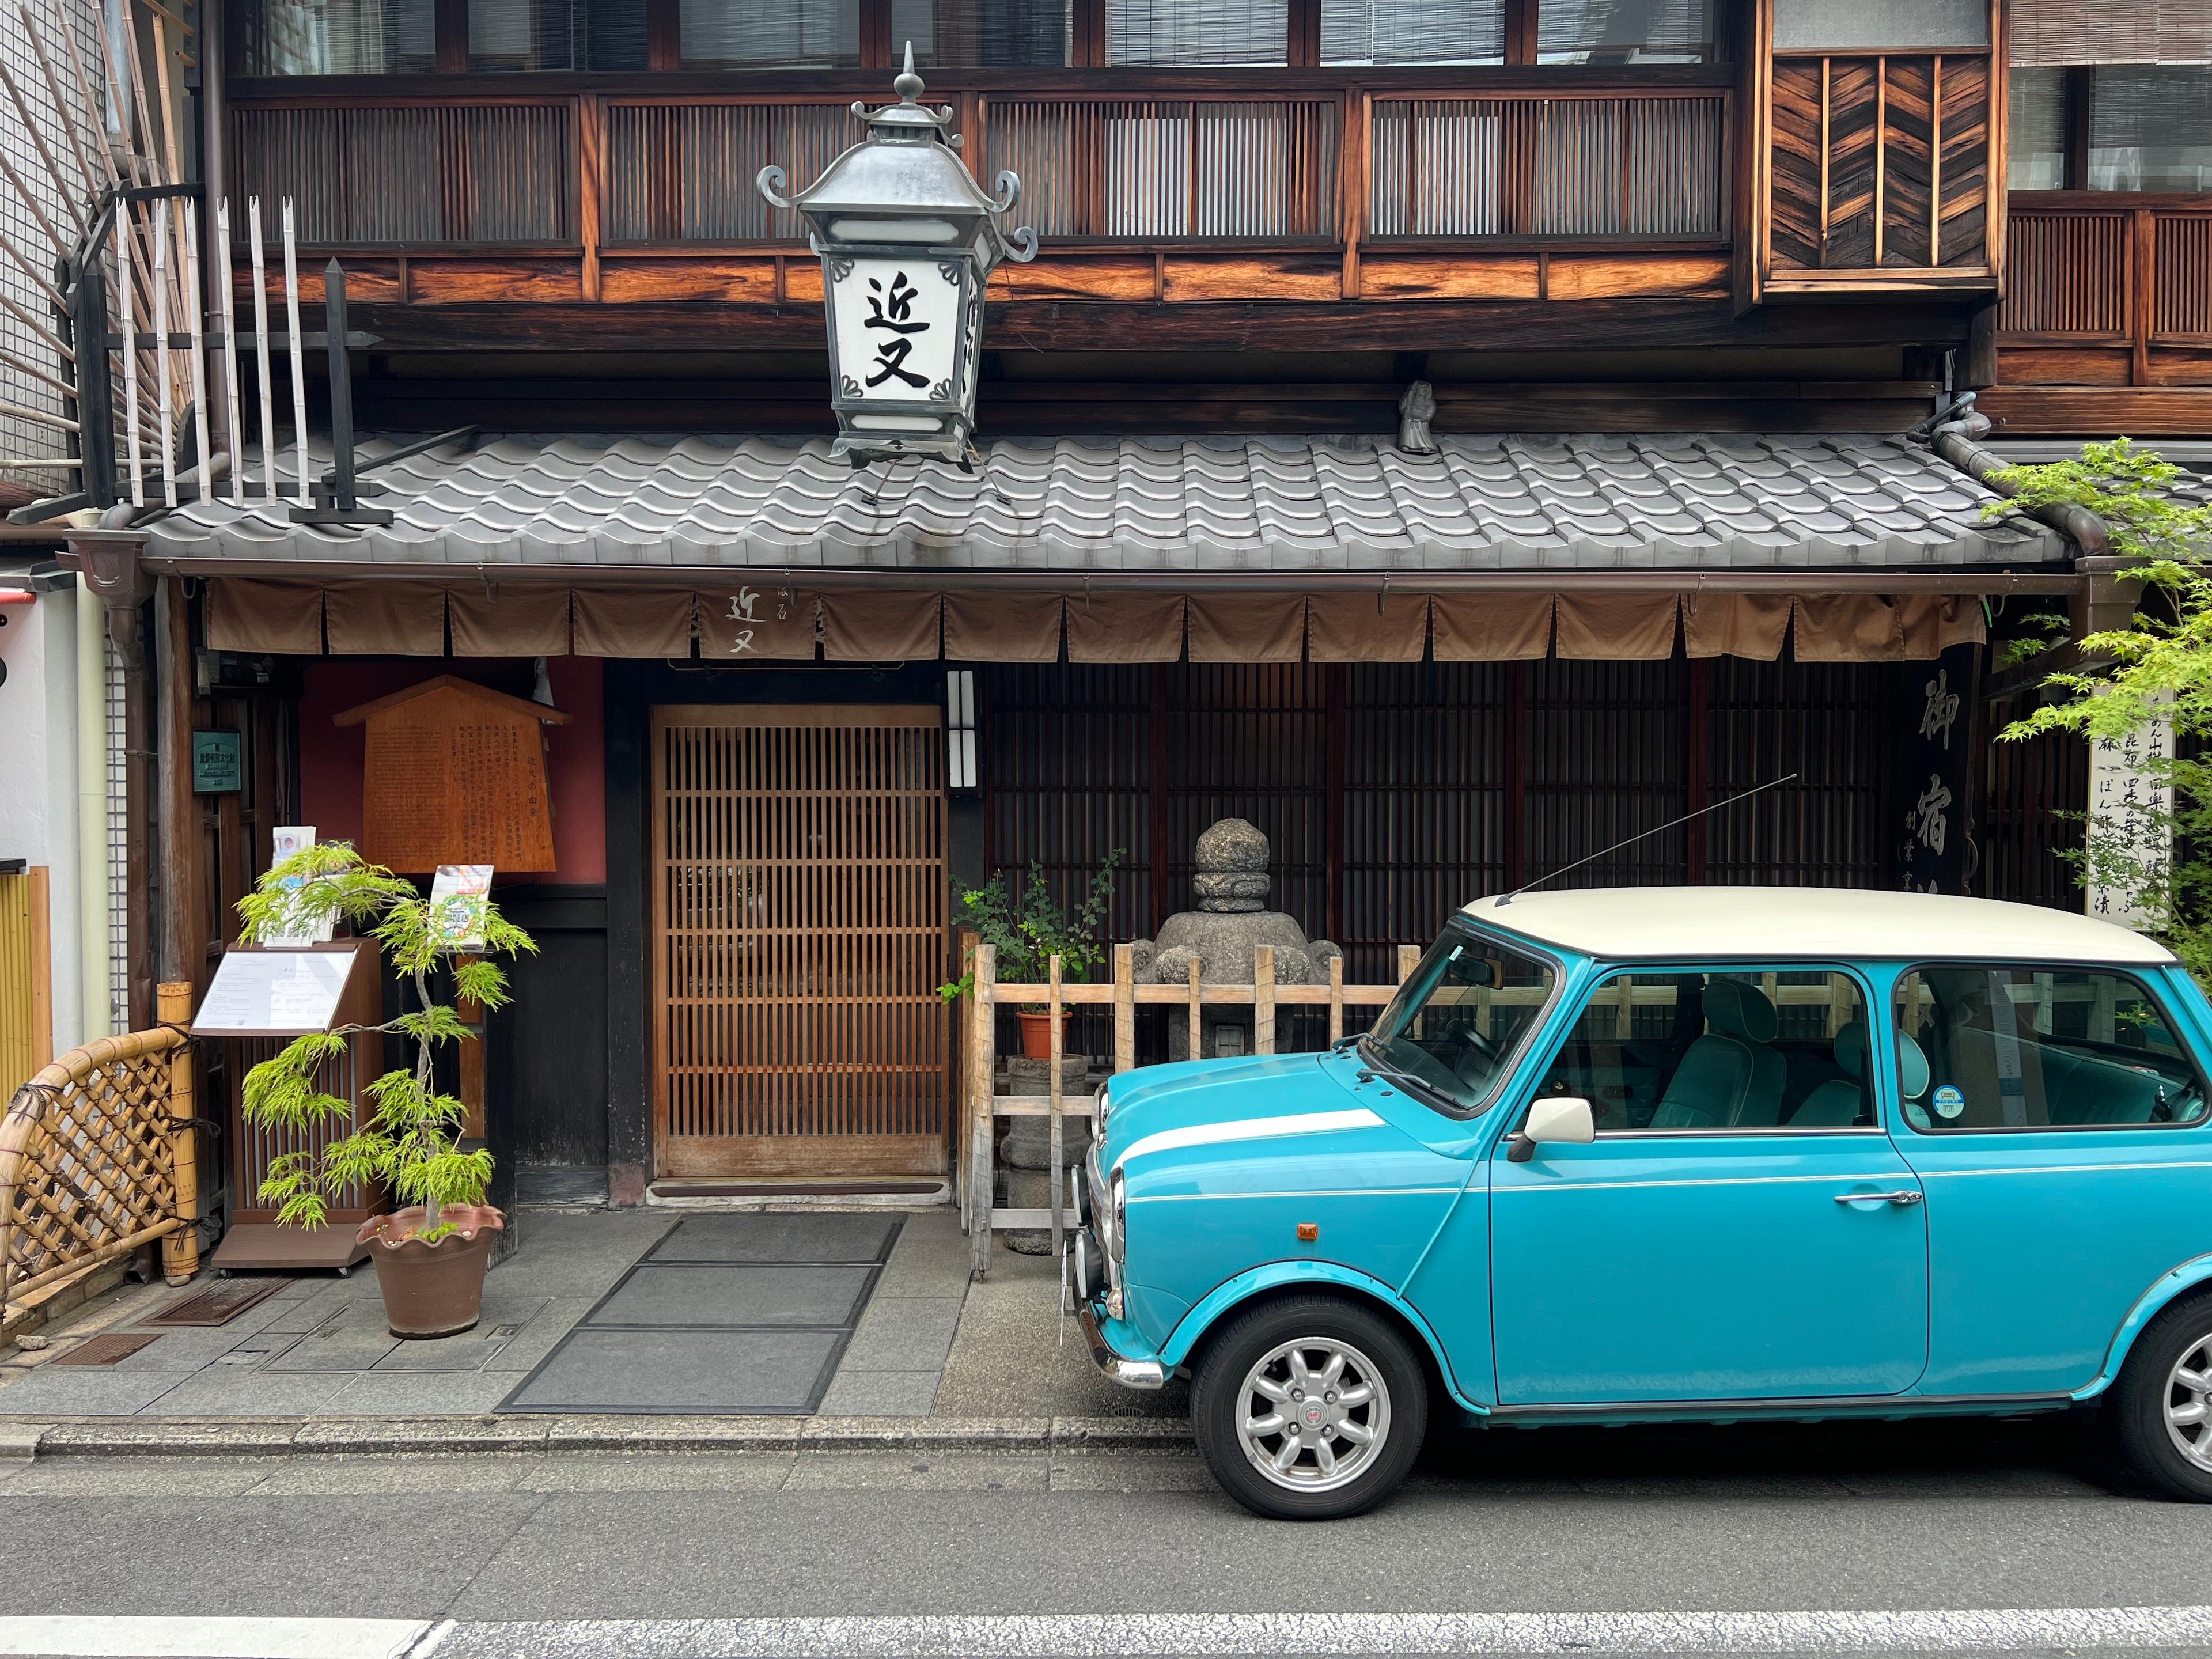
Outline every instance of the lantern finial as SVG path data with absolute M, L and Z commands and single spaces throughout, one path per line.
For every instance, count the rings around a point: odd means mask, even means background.
M 915 71 L 912 41 L 905 42 L 903 70 L 893 82 L 894 90 L 900 94 L 902 103 L 910 106 L 916 105 L 920 94 L 925 88 L 925 83 Z

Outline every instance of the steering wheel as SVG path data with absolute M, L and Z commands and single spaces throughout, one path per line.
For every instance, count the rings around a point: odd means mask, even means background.
M 1486 1068 L 1485 1076 L 1495 1073 L 1499 1058 L 1498 1051 L 1494 1042 L 1464 1019 L 1454 1019 L 1443 1033 L 1443 1040 L 1455 1045 L 1449 1064 L 1461 1081 L 1468 1081 L 1466 1062 L 1470 1055 L 1482 1062 Z

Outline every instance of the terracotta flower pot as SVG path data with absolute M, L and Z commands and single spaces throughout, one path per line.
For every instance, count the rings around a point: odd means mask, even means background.
M 1020 1026 L 1024 1056 L 1029 1059 L 1049 1061 L 1051 1058 L 1051 1016 L 1048 1012 L 1017 1010 L 1017 1017 Z M 1063 1032 L 1073 1018 L 1073 1010 L 1063 1010 L 1062 1018 Z
M 369 1243 L 392 1335 L 410 1340 L 458 1334 L 474 1328 L 480 1316 L 483 1284 L 495 1233 L 505 1226 L 503 1212 L 488 1206 L 447 1206 L 441 1217 L 459 1229 L 430 1243 L 415 1236 L 422 1224 L 425 1210 L 415 1206 L 367 1221 L 357 1232 L 357 1239 Z

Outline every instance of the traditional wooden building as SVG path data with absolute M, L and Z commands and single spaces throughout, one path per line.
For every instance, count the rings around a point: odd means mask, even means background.
M 2201 6 L 2166 0 L 2129 48 L 2042 0 L 1468 0 L 1410 7 L 1377 0 L 415 0 L 354 13 L 287 0 L 202 0 L 201 156 L 232 204 L 292 202 L 305 327 L 320 325 L 326 260 L 343 263 L 350 304 L 345 370 L 368 514 L 304 513 L 250 487 L 271 475 L 251 397 L 223 442 L 246 485 L 110 513 L 71 544 L 128 629 L 145 605 L 168 631 L 161 735 L 234 721 L 276 822 L 364 831 L 362 733 L 334 717 L 446 674 L 562 714 L 544 732 L 552 867 L 501 882 L 501 902 L 544 945 L 494 1037 L 492 1086 L 528 1191 L 606 1190 L 617 1203 L 726 1182 L 939 1181 L 950 1171 L 950 881 L 1036 862 L 1065 894 L 1116 850 L 1115 937 L 1138 938 L 1188 902 L 1197 833 L 1234 813 L 1272 837 L 1277 902 L 1375 980 L 1454 906 L 1654 833 L 1574 872 L 1574 882 L 1911 884 L 2074 903 L 2050 810 L 2084 799 L 2072 751 L 1991 748 L 1986 647 L 2041 611 L 2115 604 L 2093 524 L 1989 515 L 1993 443 L 2212 428 L 2205 143 L 2130 112 L 2203 107 L 2212 41 Z M 803 184 L 860 133 L 848 104 L 881 99 L 906 41 L 982 179 L 1012 169 L 1043 251 L 991 276 L 973 470 L 916 459 L 854 470 L 830 456 L 821 263 L 750 181 L 771 161 Z M 185 786 L 167 751 L 143 782 L 167 821 L 149 927 L 202 973 L 264 845 Z M 258 297 L 242 244 L 228 300 L 242 335 L 286 299 L 273 259 Z M 1664 830 L 1670 819 L 1785 778 L 1753 802 Z M 330 401 L 308 355 L 311 419 Z

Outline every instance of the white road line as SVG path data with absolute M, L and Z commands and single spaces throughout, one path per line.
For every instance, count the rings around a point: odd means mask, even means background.
M 1060 1615 L 1030 1617 L 860 1617 L 453 1625 L 424 1644 L 420 1659 L 611 1659 L 647 1655 L 655 1659 L 946 1659 L 1024 1656 L 1034 1659 L 1093 1659 L 1094 1656 L 1634 1653 L 1638 1654 L 1764 1653 L 1875 1654 L 1904 1651 L 2184 1647 L 2212 1642 L 2212 1606 L 2170 1607 L 1941 1610 L 1937 1611 L 1447 1614 Z
M 458 1623 L 335 1618 L 34 1617 L 0 1619 L 0 1653 L 93 1659 L 1093 1659 L 1104 1656 L 1799 1653 L 1842 1655 L 1914 1652 L 2183 1648 L 2212 1644 L 2212 1606 L 2091 1608 L 1461 1614 L 1152 1614 L 947 1617 L 846 1617 Z
M 403 1659 L 434 1627 L 430 1621 L 312 1617 L 236 1618 L 165 1616 L 0 1616 L 0 1655 L 69 1656 L 70 1659 Z

